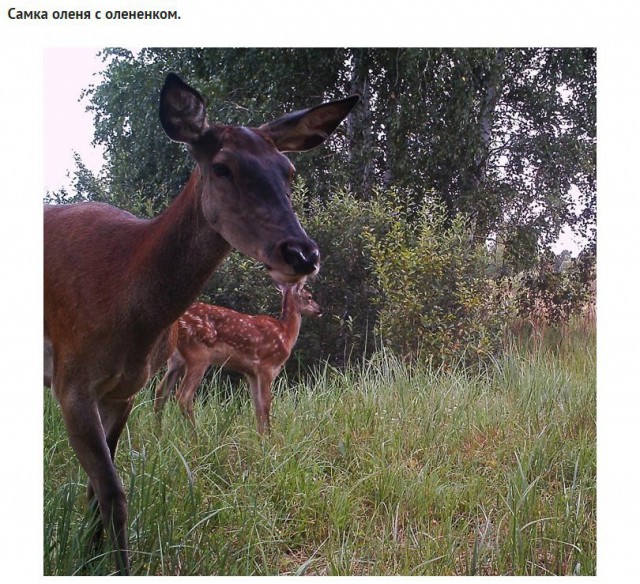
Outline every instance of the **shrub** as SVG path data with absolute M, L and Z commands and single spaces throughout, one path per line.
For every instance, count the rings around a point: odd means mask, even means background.
M 448 222 L 444 209 L 436 204 L 426 202 L 415 213 L 416 219 L 410 222 L 411 210 L 403 209 L 396 196 L 392 193 L 379 199 L 374 214 L 386 216 L 389 221 L 388 231 L 381 236 L 370 229 L 364 233 L 380 292 L 378 300 L 380 334 L 390 348 L 405 356 L 429 358 L 436 365 L 447 365 L 461 361 L 470 364 L 497 350 L 500 344 L 506 313 L 500 286 L 487 276 L 488 258 L 486 251 L 482 246 L 474 242 L 465 220 L 460 216 Z
M 542 254 L 536 267 L 523 273 L 520 280 L 520 285 L 516 296 L 518 315 L 526 319 L 553 323 L 568 322 L 571 316 L 578 314 L 595 301 L 595 251 L 587 248 L 574 260 L 568 260 L 558 266 L 557 258 L 550 250 Z
M 380 218 L 372 215 L 372 204 L 358 200 L 349 190 L 339 190 L 325 199 L 313 198 L 307 206 L 297 205 L 299 215 L 308 232 L 317 241 L 322 254 L 322 269 L 311 285 L 316 300 L 323 306 L 325 313 L 321 319 L 310 320 L 305 324 L 304 333 L 296 350 L 305 360 L 317 358 L 326 359 L 337 366 L 369 356 L 374 348 L 373 335 L 377 319 L 377 311 L 374 301 L 377 294 L 377 287 L 370 269 L 370 255 L 361 234 L 367 229 L 379 232 L 382 228 Z M 307 200 L 305 185 L 300 185 L 295 199 Z

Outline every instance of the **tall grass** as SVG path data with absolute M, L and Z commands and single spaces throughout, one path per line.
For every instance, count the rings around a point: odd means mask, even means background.
M 282 378 L 277 382 L 272 435 L 264 440 L 257 435 L 248 395 L 210 389 L 211 395 L 196 405 L 196 433 L 182 418 L 174 403 L 168 404 L 160 427 L 152 412 L 151 387 L 141 393 L 121 441 L 116 462 L 128 494 L 130 542 L 133 571 L 139 575 L 237 575 L 316 574 L 320 575 L 595 574 L 595 441 L 595 328 L 568 328 L 560 335 L 550 329 L 540 343 L 514 337 L 503 355 L 479 372 L 440 371 L 414 364 L 409 366 L 383 350 L 359 367 L 341 371 L 325 367 L 298 386 Z M 86 479 L 68 445 L 57 406 L 49 396 L 45 400 L 45 501 L 44 574 L 107 574 L 114 568 L 108 548 L 97 558 L 87 554 Z

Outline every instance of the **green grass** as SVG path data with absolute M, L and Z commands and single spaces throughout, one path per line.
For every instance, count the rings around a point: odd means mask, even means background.
M 142 391 L 121 440 L 116 462 L 128 494 L 130 543 L 133 573 L 139 575 L 471 575 L 593 575 L 596 571 L 596 444 L 595 331 L 574 327 L 528 344 L 527 338 L 512 341 L 504 354 L 480 372 L 434 371 L 425 366 L 407 366 L 383 350 L 361 368 L 342 371 L 325 368 L 301 385 L 277 381 L 272 436 L 262 440 L 257 434 L 248 396 L 244 391 L 223 399 L 215 389 L 196 405 L 196 433 L 182 418 L 175 403 L 169 402 L 160 429 L 153 413 L 150 387 Z M 110 574 L 114 561 L 107 549 L 98 559 L 87 556 L 86 479 L 69 447 L 56 403 L 48 394 L 45 400 L 44 574 Z

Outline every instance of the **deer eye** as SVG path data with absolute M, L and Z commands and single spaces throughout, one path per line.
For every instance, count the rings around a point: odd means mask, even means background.
M 219 177 L 229 177 L 231 174 L 229 167 L 224 164 L 218 163 L 213 163 L 211 167 L 214 174 Z

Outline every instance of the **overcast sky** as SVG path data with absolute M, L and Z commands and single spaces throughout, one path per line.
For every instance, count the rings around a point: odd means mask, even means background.
M 93 119 L 91 113 L 85 111 L 87 101 L 78 102 L 83 89 L 100 81 L 99 72 L 102 68 L 102 59 L 96 56 L 99 48 L 47 48 L 44 52 L 44 186 L 46 191 L 53 191 L 69 185 L 68 173 L 74 169 L 73 152 L 78 152 L 87 166 L 94 171 L 99 170 L 103 162 L 102 149 L 94 148 L 91 144 L 93 137 Z

